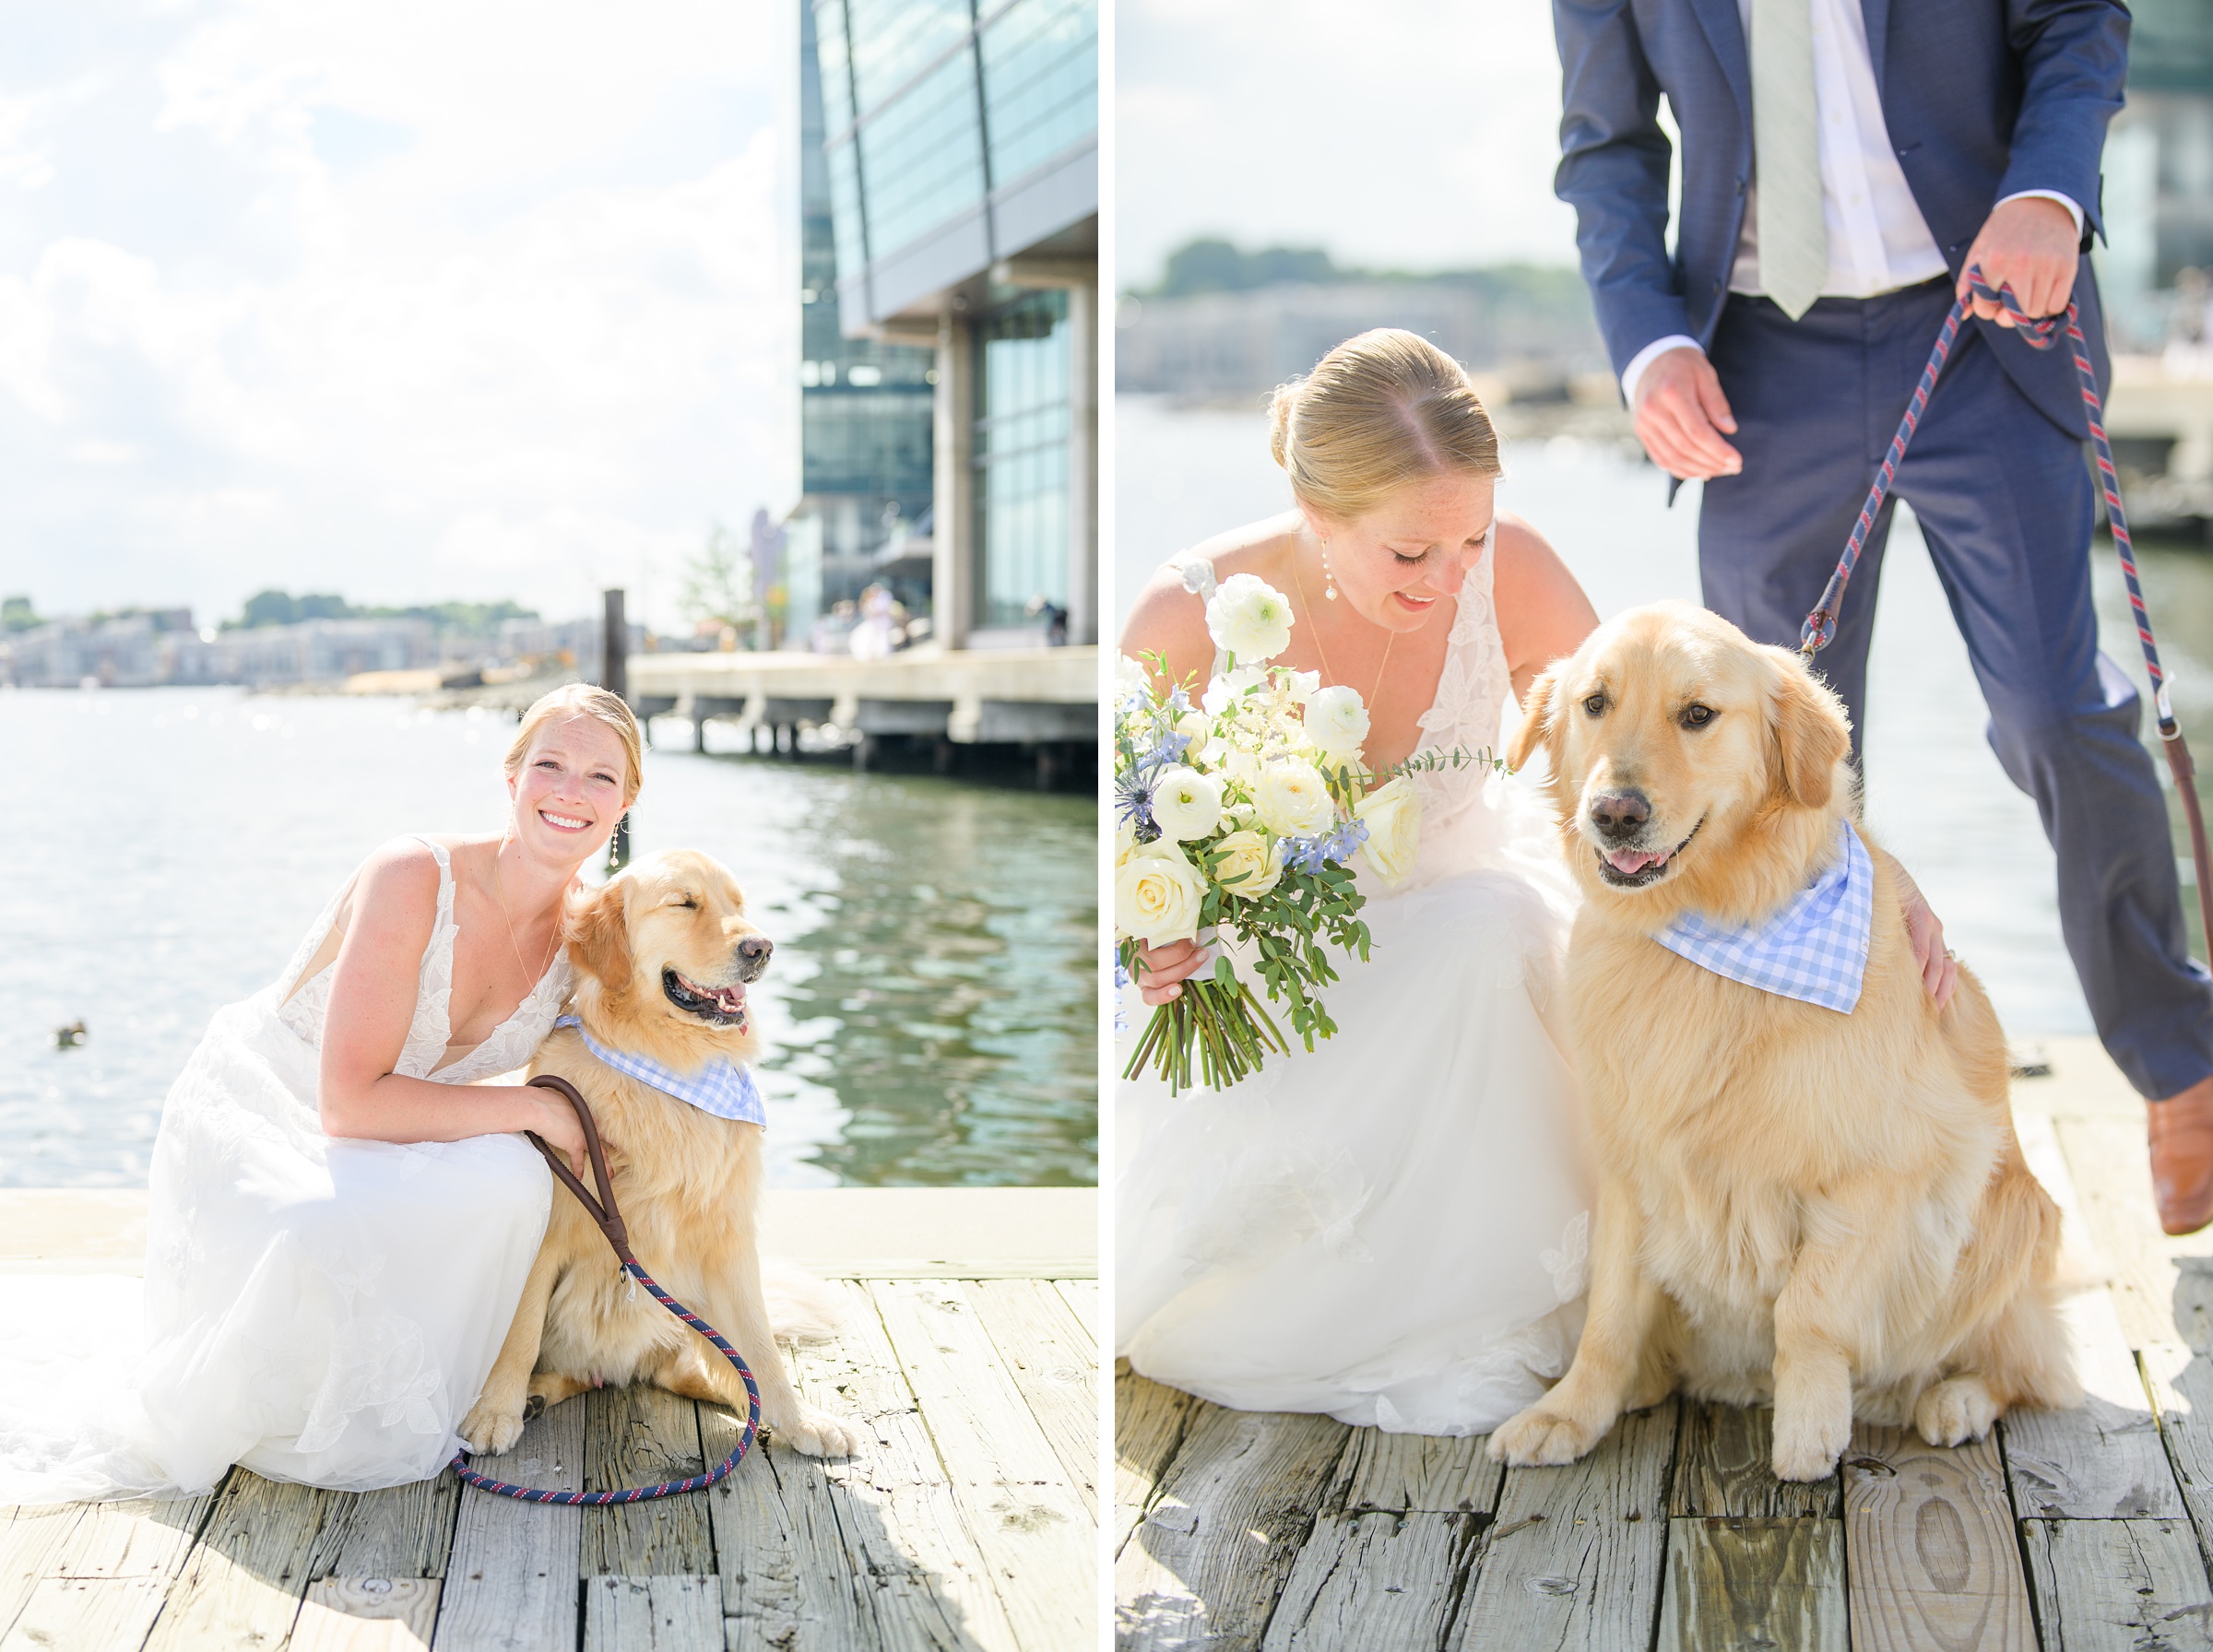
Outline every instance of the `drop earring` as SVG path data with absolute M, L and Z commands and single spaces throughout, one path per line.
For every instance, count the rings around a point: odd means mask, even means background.
M 1321 542 L 1321 552 L 1325 579 L 1325 599 L 1334 601 L 1337 596 L 1333 577 L 1327 553 L 1327 542 L 1324 538 Z

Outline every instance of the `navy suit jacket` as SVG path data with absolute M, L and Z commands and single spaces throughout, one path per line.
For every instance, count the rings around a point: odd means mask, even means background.
M 1553 0 L 1565 78 L 1557 195 L 1577 209 L 1581 266 L 1617 375 L 1647 343 L 1677 333 L 1710 344 L 1725 299 L 1754 162 L 1750 65 L 1737 0 Z M 2020 190 L 2057 190 L 2083 207 L 2086 223 L 2075 294 L 2101 382 L 2107 375 L 2102 318 L 2087 249 L 2101 231 L 2100 159 L 2107 124 L 2123 101 L 2129 16 L 2121 0 L 1861 0 L 1886 127 L 1910 189 L 1954 277 L 1995 202 Z M 1979 323 L 2011 378 L 2045 413 L 2081 437 L 2089 433 L 2077 377 L 2065 348 L 2038 353 L 2008 330 Z M 1664 91 L 1682 138 L 1682 194 L 1676 248 L 1667 250 L 1670 145 L 1655 116 Z

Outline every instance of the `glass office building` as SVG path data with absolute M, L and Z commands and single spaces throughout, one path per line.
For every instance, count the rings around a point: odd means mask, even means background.
M 837 321 L 846 338 L 929 347 L 933 375 L 930 603 L 937 637 L 951 647 L 1038 642 L 1049 609 L 1065 612 L 1069 642 L 1096 641 L 1097 2 L 1087 0 L 800 0 L 812 10 Z

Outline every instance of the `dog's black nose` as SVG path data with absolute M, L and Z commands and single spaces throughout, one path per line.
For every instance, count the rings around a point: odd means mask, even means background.
M 753 935 L 746 938 L 740 942 L 737 949 L 738 954 L 744 963 L 753 966 L 763 965 L 773 950 L 773 945 L 764 936 Z
M 1626 790 L 1599 796 L 1590 806 L 1590 820 L 1602 836 L 1613 841 L 1625 841 L 1641 831 L 1651 818 L 1651 808 L 1648 800 L 1638 791 Z

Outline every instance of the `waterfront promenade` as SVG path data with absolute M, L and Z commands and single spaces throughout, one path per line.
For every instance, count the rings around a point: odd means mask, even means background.
M 1432 1439 L 1348 1428 L 1325 1417 L 1230 1412 L 1121 1371 L 1117 1379 L 1116 1551 L 1118 1644 L 1126 1652 L 1174 1647 L 1497 1652 L 1536 1646 L 1615 1652 L 1761 1647 L 1784 1652 L 2102 1652 L 2213 1648 L 2213 1232 L 2172 1241 L 2160 1235 L 2145 1160 L 2143 1106 L 2091 1039 L 2047 1043 L 2049 1074 L 2016 1080 L 2016 1117 L 2028 1159 L 2065 1210 L 2068 1313 L 2089 1398 L 2079 1410 L 2008 1416 L 1986 1441 L 1955 1450 L 1931 1449 L 1908 1431 L 1859 1426 L 1837 1476 L 1809 1486 L 1779 1483 L 1768 1469 L 1769 1413 L 1675 1400 L 1624 1420 L 1588 1458 L 1568 1468 L 1502 1470 L 1485 1457 L 1485 1439 Z
M 839 1340 L 800 1350 L 795 1372 L 812 1403 L 866 1422 L 867 1456 L 823 1463 L 767 1444 L 710 1492 L 611 1509 L 526 1504 L 466 1489 L 451 1477 L 361 1496 L 271 1482 L 238 1469 L 209 1497 L 0 1512 L 0 1650 L 254 1649 L 258 1652 L 542 1652 L 546 1648 L 898 1652 L 928 1648 L 1058 1652 L 1096 1644 L 1095 1193 L 1088 1189 L 773 1189 L 764 1198 L 763 1247 L 838 1282 L 848 1314 Z M 683 1477 L 728 1453 L 740 1422 L 725 1410 L 636 1387 L 584 1394 L 534 1421 L 498 1470 L 535 1485 L 596 1490 Z M 143 1195 L 111 1192 L 0 1191 L 0 1272 L 132 1272 L 142 1251 Z

